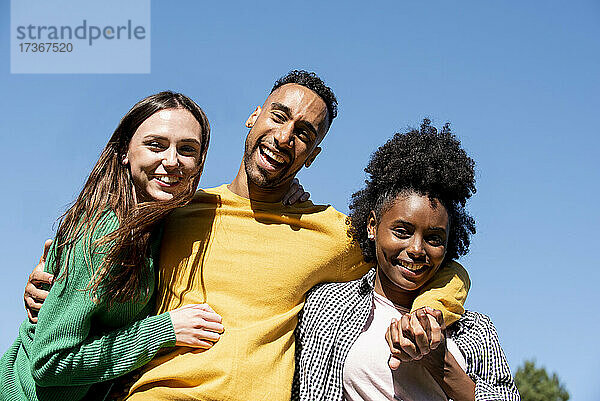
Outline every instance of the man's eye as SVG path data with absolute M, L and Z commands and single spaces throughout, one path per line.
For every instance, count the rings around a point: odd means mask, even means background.
M 274 121 L 278 122 L 282 122 L 285 121 L 285 117 L 280 113 L 272 113 L 272 117 Z
M 306 131 L 304 130 L 299 130 L 297 134 L 297 136 L 302 142 L 307 143 L 310 141 L 310 137 Z

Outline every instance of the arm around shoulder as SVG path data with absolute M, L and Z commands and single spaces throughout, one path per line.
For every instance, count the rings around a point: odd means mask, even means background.
M 441 311 L 447 327 L 455 322 L 464 314 L 465 310 L 463 306 L 470 288 L 470 280 L 467 272 L 462 265 L 454 261 L 451 261 L 438 270 L 434 276 L 423 288 L 419 296 L 414 300 L 412 310 L 413 311 L 422 307 L 428 306 Z

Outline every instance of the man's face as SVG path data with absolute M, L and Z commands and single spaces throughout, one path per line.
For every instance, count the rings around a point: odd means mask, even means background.
M 257 107 L 247 120 L 246 125 L 251 129 L 246 139 L 244 159 L 245 170 L 249 181 L 261 188 L 272 188 L 280 186 L 292 180 L 297 172 L 304 166 L 308 167 L 314 160 L 321 149 L 317 146 L 325 135 L 329 124 L 326 104 L 315 92 L 303 86 L 295 84 L 286 84 L 274 91 L 267 99 L 262 107 Z

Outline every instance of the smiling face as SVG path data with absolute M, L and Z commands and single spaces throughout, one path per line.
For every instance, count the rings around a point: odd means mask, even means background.
M 258 107 L 249 117 L 245 125 L 251 128 L 246 140 L 244 159 L 244 166 L 249 183 L 253 184 L 261 188 L 274 188 L 288 184 L 303 166 L 309 167 L 320 151 L 318 145 L 325 135 L 328 128 L 327 108 L 325 102 L 313 91 L 303 86 L 295 84 L 286 84 L 274 91 L 267 99 L 262 108 Z
M 202 134 L 200 125 L 193 115 L 185 109 L 165 109 L 155 113 L 145 120 L 135 132 L 129 144 L 127 154 L 123 160 L 123 164 L 129 165 L 134 186 L 135 196 L 137 202 L 157 200 L 169 200 L 184 190 L 192 176 L 199 170 L 201 158 L 201 149 Z
M 397 294 L 417 290 L 422 286 L 433 276 L 440 266 L 445 256 L 449 226 L 449 220 L 446 208 L 436 200 L 432 201 L 426 196 L 411 193 L 399 195 L 377 221 L 373 211 L 368 224 L 369 238 L 374 237 L 376 247 L 377 271 L 377 282 L 375 286 Z

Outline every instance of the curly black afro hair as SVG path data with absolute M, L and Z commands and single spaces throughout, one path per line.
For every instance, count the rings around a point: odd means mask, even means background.
M 350 233 L 360 245 L 364 258 L 367 262 L 375 260 L 375 243 L 368 239 L 367 225 L 371 211 L 374 211 L 377 219 L 392 205 L 394 200 L 400 195 L 412 192 L 438 200 L 447 210 L 450 221 L 450 228 L 445 260 L 451 260 L 467 253 L 470 242 L 470 235 L 475 233 L 475 221 L 465 210 L 465 202 L 475 191 L 474 162 L 461 147 L 460 143 L 452 133 L 448 122 L 439 132 L 431 123 L 430 119 L 424 119 L 419 129 L 413 129 L 405 133 L 396 133 L 394 137 L 374 152 L 365 171 L 369 176 L 365 188 L 353 194 L 350 206 Z
M 274 91 L 285 84 L 292 83 L 304 86 L 318 94 L 322 98 L 326 105 L 328 111 L 329 125 L 330 126 L 332 122 L 337 116 L 337 100 L 332 90 L 313 72 L 308 72 L 304 70 L 293 70 L 276 81 L 270 93 Z

